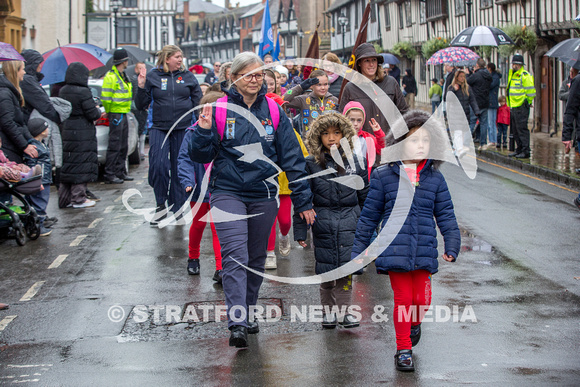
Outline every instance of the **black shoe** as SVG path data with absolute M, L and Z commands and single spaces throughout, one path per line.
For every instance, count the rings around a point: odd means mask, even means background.
M 336 328 L 337 324 L 337 319 L 335 314 L 331 313 L 332 314 L 325 314 L 323 317 L 322 323 L 322 327 L 325 329 L 332 329 Z
M 511 152 L 513 153 L 509 153 L 508 156 L 509 157 L 516 157 L 516 155 L 520 154 L 517 152 Z
M 252 322 L 248 322 L 247 333 L 250 334 L 255 334 L 259 333 L 259 325 L 257 321 L 255 320 Z
M 576 205 L 579 210 L 580 210 L 580 198 L 578 197 L 577 196 L 574 200 L 574 204 Z
M 97 202 L 101 200 L 100 198 L 99 198 L 93 193 L 87 189 L 86 192 L 86 198 L 93 201 Z
M 417 345 L 420 340 L 421 336 L 421 324 L 420 324 L 413 326 L 412 324 L 411 329 L 411 331 L 410 338 L 413 346 Z
M 187 271 L 189 275 L 199 275 L 200 273 L 200 266 L 199 259 L 190 259 L 189 258 L 188 263 Z
M 216 270 L 212 278 L 212 280 L 216 282 L 218 284 L 222 284 L 222 270 Z
M 345 314 L 341 322 L 340 320 L 338 324 L 344 328 L 351 328 L 358 327 L 360 324 L 358 320 L 351 314 Z
M 230 328 L 231 333 L 229 341 L 229 346 L 233 346 L 237 348 L 244 348 L 248 346 L 247 341 L 247 333 L 248 335 L 247 328 L 244 326 L 239 325 L 235 325 Z
M 162 205 L 156 208 L 154 216 L 150 223 L 151 226 L 154 227 L 158 226 L 159 223 L 167 217 L 166 206 Z M 160 214 L 163 213 L 162 215 Z
M 523 153 L 517 153 L 519 154 L 515 155 L 515 158 L 530 158 L 530 155 L 522 152 Z
M 134 181 L 134 177 L 132 177 L 128 175 L 125 175 L 119 178 L 125 181 Z
M 51 228 L 54 224 L 58 222 L 58 218 L 54 217 L 46 217 L 44 221 L 44 227 L 49 228 Z
M 121 184 L 125 181 L 123 179 L 115 178 L 111 179 L 105 179 L 105 184 Z
M 415 371 L 412 356 L 412 350 L 398 350 L 394 356 L 396 369 L 399 371 L 407 372 L 411 372 Z

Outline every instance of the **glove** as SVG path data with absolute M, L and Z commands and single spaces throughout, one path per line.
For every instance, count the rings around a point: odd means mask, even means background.
M 319 83 L 319 79 L 317 78 L 310 78 L 305 80 L 300 84 L 300 85 L 303 91 L 309 90 L 311 86 Z

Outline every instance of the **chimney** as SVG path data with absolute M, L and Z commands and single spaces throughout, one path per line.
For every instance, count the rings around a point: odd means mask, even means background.
M 184 21 L 185 23 L 189 23 L 189 0 L 185 0 L 183 3 L 183 9 Z
M 225 0 L 225 5 L 224 5 L 226 9 L 231 9 L 230 0 Z

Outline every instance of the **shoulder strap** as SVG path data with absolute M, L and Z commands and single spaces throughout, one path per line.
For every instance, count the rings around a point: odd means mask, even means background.
M 265 97 L 268 103 L 270 114 L 272 118 L 274 129 L 275 130 L 277 130 L 279 123 L 280 118 L 278 104 L 272 99 L 268 97 Z
M 226 95 L 216 101 L 216 123 L 218 134 L 222 140 L 225 129 L 225 125 L 227 113 L 227 104 L 228 96 Z M 275 101 L 267 97 L 265 97 L 268 103 L 270 113 L 273 122 L 274 130 L 277 130 L 280 120 L 280 116 L 279 112 L 278 105 Z

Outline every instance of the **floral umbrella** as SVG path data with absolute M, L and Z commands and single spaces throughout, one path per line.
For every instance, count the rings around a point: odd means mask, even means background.
M 452 64 L 456 66 L 469 66 L 474 65 L 479 57 L 476 53 L 469 49 L 464 47 L 448 47 L 438 51 L 430 57 L 426 64 L 429 65 L 438 65 L 446 63 Z

